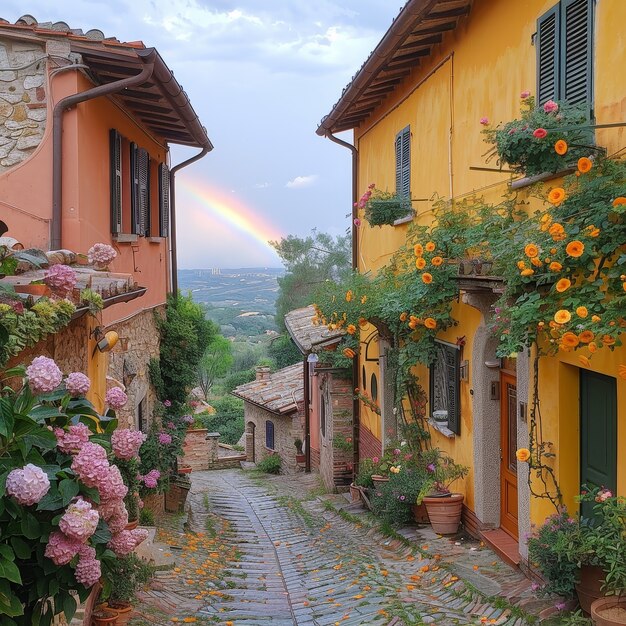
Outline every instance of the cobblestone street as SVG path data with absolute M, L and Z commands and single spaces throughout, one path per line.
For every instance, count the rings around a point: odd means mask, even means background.
M 529 581 L 476 541 L 443 539 L 428 528 L 406 528 L 396 538 L 383 537 L 360 507 L 349 503 L 343 495 L 322 495 L 314 475 L 268 477 L 238 470 L 193 473 L 193 486 L 188 499 L 188 520 L 183 533 L 181 516 L 167 517 L 167 528 L 160 529 L 153 547 L 158 561 L 172 566 L 159 571 L 150 591 L 143 594 L 133 624 L 192 622 L 209 624 L 294 626 L 380 624 L 489 624 L 521 626 L 535 622 L 530 614 L 546 606 L 533 600 Z

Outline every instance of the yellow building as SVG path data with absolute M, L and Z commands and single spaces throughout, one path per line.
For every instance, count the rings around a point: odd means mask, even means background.
M 476 191 L 496 203 L 512 184 L 523 198 L 530 180 L 516 178 L 485 161 L 486 146 L 479 121 L 485 116 L 497 123 L 518 117 L 520 92 L 531 91 L 541 105 L 550 99 L 587 103 L 597 142 L 612 155 L 625 146 L 626 98 L 623 83 L 626 54 L 626 4 L 621 0 L 409 0 L 316 132 L 352 149 L 354 201 L 372 183 L 389 192 L 409 192 L 416 221 L 426 224 L 432 220 L 432 198 L 461 199 Z M 501 360 L 495 357 L 497 341 L 486 329 L 495 295 L 462 282 L 453 313 L 459 324 L 440 334 L 441 359 L 449 358 L 454 385 L 449 401 L 459 400 L 454 422 L 448 429 L 431 427 L 433 444 L 471 468 L 464 485 L 466 523 L 495 541 L 510 545 L 530 531 L 532 523 L 541 523 L 551 511 L 545 501 L 530 497 L 527 465 L 516 461 L 515 450 L 528 446 L 528 413 L 532 400 L 531 359 L 528 353 Z M 626 363 L 626 349 L 601 349 L 586 369 L 571 352 L 540 359 L 539 386 L 545 439 L 554 443 L 554 469 L 568 509 L 576 510 L 575 496 L 584 482 L 596 482 L 626 496 L 626 381 L 617 376 L 619 363 Z M 378 341 L 375 327 L 362 331 L 358 386 L 376 393 L 382 410 L 380 416 L 361 403 L 359 440 L 362 459 L 384 448 L 387 427 L 395 421 L 384 380 L 385 341 Z M 362 273 L 378 271 L 405 241 L 410 217 L 377 229 L 364 222 L 353 227 L 354 265 Z M 513 546 L 515 562 L 527 555 L 523 539 Z M 434 368 L 419 367 L 420 380 L 426 389 Z M 353 147 L 334 136 L 349 129 L 355 134 Z M 428 411 L 438 409 L 431 391 Z

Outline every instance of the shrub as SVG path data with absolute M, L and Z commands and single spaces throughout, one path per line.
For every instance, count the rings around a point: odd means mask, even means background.
M 268 455 L 257 464 L 257 469 L 262 472 L 270 474 L 279 474 L 281 469 L 281 459 L 279 455 L 275 454 L 272 455 Z
M 154 511 L 145 508 L 141 510 L 139 519 L 140 525 L 145 526 L 154 526 L 155 522 Z
M 413 469 L 401 469 L 399 473 L 391 473 L 388 482 L 376 488 L 371 501 L 374 514 L 381 517 L 382 521 L 393 526 L 403 525 L 411 521 L 412 515 L 410 506 L 416 502 L 424 480 L 424 475 Z
M 113 602 L 124 603 L 134 603 L 137 591 L 143 586 L 148 583 L 154 574 L 155 568 L 144 561 L 135 554 L 132 553 L 127 556 L 116 559 L 107 565 L 104 572 L 105 582 L 104 587 L 103 596 Z
M 244 409 L 242 400 L 231 396 L 226 396 L 212 401 L 212 405 L 215 410 L 215 414 L 203 416 L 203 420 L 205 427 L 212 431 L 220 432 L 220 441 L 233 445 L 239 441 L 244 431 Z

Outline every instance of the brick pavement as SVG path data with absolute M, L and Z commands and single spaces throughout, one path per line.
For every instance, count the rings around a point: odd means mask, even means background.
M 401 529 L 408 541 L 385 537 L 370 525 L 368 516 L 340 495 L 316 496 L 317 477 L 310 475 L 256 479 L 254 474 L 237 470 L 192 473 L 187 532 L 175 523 L 160 532 L 155 543 L 161 562 L 171 562 L 173 569 L 159 572 L 149 591 L 144 593 L 134 619 L 135 626 L 187 622 L 233 626 L 307 626 L 350 625 L 489 624 L 517 626 L 534 623 L 534 619 L 510 604 L 525 604 L 525 609 L 535 609 L 526 579 L 481 545 L 439 537 L 427 529 Z M 499 596 L 498 600 L 488 600 L 485 596 Z M 343 508 L 349 515 L 337 514 Z

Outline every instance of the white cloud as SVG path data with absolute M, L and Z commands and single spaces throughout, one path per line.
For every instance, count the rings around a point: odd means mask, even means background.
M 269 182 L 263 182 L 261 183 L 257 183 L 253 185 L 253 188 L 258 189 L 263 189 L 271 187 Z
M 313 175 L 299 176 L 295 177 L 294 179 L 287 182 L 285 186 L 292 189 L 297 189 L 306 187 L 310 186 L 314 184 L 318 178 L 318 174 L 311 174 Z

